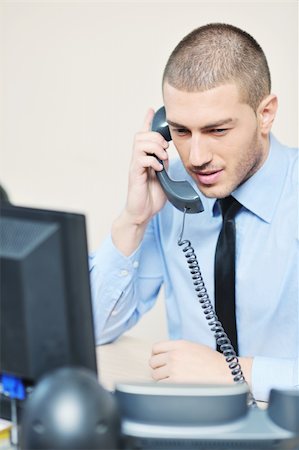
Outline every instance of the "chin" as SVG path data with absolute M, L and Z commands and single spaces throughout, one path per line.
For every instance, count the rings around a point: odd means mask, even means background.
M 208 198 L 215 198 L 219 199 L 224 198 L 228 196 L 232 193 L 234 189 L 232 186 L 231 190 L 229 187 L 211 186 L 210 187 L 206 186 L 202 187 L 203 186 L 199 186 L 200 191 Z

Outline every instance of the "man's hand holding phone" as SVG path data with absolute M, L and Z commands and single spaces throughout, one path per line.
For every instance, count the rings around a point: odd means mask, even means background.
M 112 229 L 112 238 L 115 245 L 121 252 L 127 256 L 131 254 L 139 245 L 143 237 L 146 226 L 149 221 L 165 204 L 166 197 L 155 174 L 155 171 L 160 171 L 162 166 L 154 155 L 165 162 L 168 160 L 167 149 L 169 144 L 160 133 L 151 131 L 151 125 L 154 114 L 154 110 L 148 109 L 142 130 L 136 134 L 134 141 L 132 157 L 129 172 L 129 177 L 127 199 L 125 208 L 113 224 Z

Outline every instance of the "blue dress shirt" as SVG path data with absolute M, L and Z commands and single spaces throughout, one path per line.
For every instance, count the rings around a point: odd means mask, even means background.
M 236 216 L 236 317 L 240 356 L 254 356 L 252 376 L 253 394 L 259 400 L 267 400 L 270 387 L 290 387 L 299 385 L 299 325 L 298 274 L 298 151 L 281 145 L 272 135 L 269 155 L 263 166 L 248 180 L 235 190 L 232 194 L 243 206 Z M 163 284 L 167 314 L 169 335 L 171 339 L 182 339 L 202 343 L 215 349 L 215 340 L 196 297 L 190 273 L 181 247 L 177 245 L 182 226 L 183 214 L 167 202 L 164 208 L 149 223 L 142 243 L 132 255 L 125 257 L 114 247 L 110 235 L 103 243 L 99 250 L 90 256 L 90 266 L 96 339 L 98 344 L 112 341 L 135 324 L 143 314 L 153 306 Z M 183 237 L 190 240 L 196 254 L 210 299 L 214 304 L 214 261 L 216 242 L 223 222 L 217 200 L 206 198 L 200 193 L 204 207 L 204 213 L 187 215 Z M 179 159 L 171 164 L 170 173 L 173 179 L 187 179 L 197 189 L 194 182 L 186 172 Z

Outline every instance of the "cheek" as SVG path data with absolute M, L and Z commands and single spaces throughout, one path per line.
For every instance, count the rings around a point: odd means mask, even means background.
M 246 179 L 254 173 L 260 164 L 260 162 L 262 155 L 261 145 L 258 139 L 257 133 L 253 133 L 250 137 L 250 139 L 245 139 L 235 148 L 229 164 L 229 171 L 234 172 L 236 179 L 242 180 Z
M 179 156 L 183 162 L 184 163 L 188 161 L 190 152 L 190 148 L 187 142 L 185 141 L 179 141 L 174 139 L 172 142 Z
M 242 161 L 248 161 L 255 157 L 254 156 L 256 151 L 257 143 L 257 139 L 256 128 L 249 131 L 248 129 L 239 131 L 231 134 L 228 139 L 223 145 L 221 149 L 221 155 L 226 163 L 236 166 L 242 165 Z

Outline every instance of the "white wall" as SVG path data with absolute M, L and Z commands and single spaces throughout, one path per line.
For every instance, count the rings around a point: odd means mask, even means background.
M 0 181 L 6 188 L 13 202 L 18 204 L 83 212 L 87 217 L 90 250 L 96 248 L 109 229 L 112 221 L 124 203 L 127 183 L 127 172 L 134 132 L 138 131 L 148 106 L 159 107 L 162 101 L 161 90 L 161 75 L 168 56 L 180 39 L 191 30 L 205 23 L 218 21 L 231 23 L 244 29 L 255 37 L 266 53 L 272 74 L 273 90 L 279 97 L 280 108 L 274 130 L 278 138 L 289 145 L 298 145 L 298 7 L 296 1 L 170 2 L 32 1 L 0 1 L 0 67 L 1 85 L 0 128 Z M 140 329 L 143 334 L 151 333 L 147 318 Z M 162 313 L 159 308 L 155 314 L 158 319 Z

